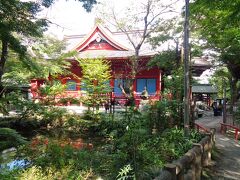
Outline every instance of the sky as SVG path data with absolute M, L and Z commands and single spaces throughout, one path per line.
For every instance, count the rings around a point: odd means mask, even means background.
M 86 11 L 82 6 L 82 3 L 74 0 L 56 0 L 56 1 L 50 8 L 46 9 L 41 13 L 40 17 L 45 17 L 54 23 L 49 27 L 48 34 L 54 34 L 61 39 L 64 35 L 68 35 L 85 34 L 89 32 L 94 25 L 94 21 L 96 16 L 96 9 L 98 5 L 95 5 L 95 8 L 93 8 L 92 12 L 88 13 Z M 101 3 L 105 1 L 106 1 L 110 4 L 115 6 L 118 10 L 120 10 L 128 6 L 129 3 L 136 1 L 137 0 L 99 0 L 97 1 Z M 182 6 L 184 0 L 179 0 L 179 5 L 175 6 L 179 10 Z M 140 2 L 145 0 L 139 0 L 136 2 Z
M 83 8 L 81 3 L 73 0 L 57 0 L 57 1 L 54 5 L 49 8 L 44 10 L 41 14 L 42 17 L 45 17 L 53 23 L 49 28 L 47 32 L 47 33 L 56 35 L 61 39 L 64 35 L 68 35 L 83 34 L 88 32 L 90 28 L 94 26 L 94 20 L 95 16 L 93 12 L 89 13 L 88 14 L 84 8 Z

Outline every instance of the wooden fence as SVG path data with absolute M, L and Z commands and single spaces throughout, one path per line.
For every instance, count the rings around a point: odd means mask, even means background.
M 215 144 L 215 134 L 216 130 L 214 129 L 210 129 L 210 132 L 205 134 L 207 135 L 198 143 L 194 144 L 192 149 L 191 149 L 183 156 L 177 160 L 169 164 L 166 164 L 159 176 L 154 179 L 156 180 L 200 180 L 202 175 L 202 168 L 209 165 L 209 163 L 211 160 L 211 156 L 212 150 Z

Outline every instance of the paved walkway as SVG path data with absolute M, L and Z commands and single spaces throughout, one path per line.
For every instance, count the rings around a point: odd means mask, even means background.
M 204 179 L 223 180 L 240 180 L 240 141 L 236 142 L 234 139 L 234 135 L 232 134 L 228 136 L 227 136 L 220 134 L 220 122 L 222 122 L 222 117 L 220 116 L 213 116 L 213 112 L 207 111 L 202 118 L 196 120 L 196 122 L 204 127 L 209 128 L 216 128 L 216 152 L 218 153 L 213 154 L 213 160 L 214 160 L 211 166 L 207 169 L 206 170 L 206 174 Z

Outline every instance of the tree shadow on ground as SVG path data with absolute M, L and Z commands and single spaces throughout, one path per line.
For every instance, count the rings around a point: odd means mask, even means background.
M 221 171 L 218 166 L 221 161 L 221 156 L 222 158 L 223 154 L 220 150 L 215 147 L 213 150 L 212 155 L 212 159 L 210 163 L 209 162 L 209 166 L 203 168 L 202 180 L 219 180 L 224 179 L 222 180 L 226 180 L 229 178 L 224 177 L 220 171 Z

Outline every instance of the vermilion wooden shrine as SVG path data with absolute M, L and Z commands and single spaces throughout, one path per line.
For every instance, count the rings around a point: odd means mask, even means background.
M 73 49 L 77 51 L 79 59 L 86 58 L 90 59 L 95 58 L 103 58 L 110 61 L 111 67 L 112 79 L 110 80 L 110 84 L 113 90 L 112 97 L 117 99 L 121 104 L 121 101 L 126 101 L 118 85 L 120 82 L 123 86 L 127 85 L 128 81 L 130 77 L 130 69 L 128 65 L 129 59 L 134 55 L 134 51 L 124 46 L 118 42 L 114 38 L 114 34 L 107 29 L 97 24 L 90 33 L 83 38 Z M 140 100 L 140 95 L 145 86 L 148 92 L 151 99 L 156 100 L 160 98 L 161 84 L 161 70 L 156 67 L 150 69 L 146 68 L 139 72 L 136 77 L 133 88 L 136 93 L 136 103 L 138 104 Z M 61 77 L 61 82 L 67 85 L 67 88 L 64 97 L 78 97 L 82 96 L 81 89 L 81 83 L 79 79 L 75 79 L 72 75 L 68 77 Z M 39 98 L 37 90 L 45 81 L 36 79 L 31 81 L 31 90 L 33 98 Z M 76 75 L 80 77 L 82 76 L 81 69 L 78 65 L 77 61 L 71 58 L 71 71 Z M 153 55 L 151 54 L 144 54 L 140 52 L 140 58 L 144 65 L 148 62 Z M 67 37 L 67 40 L 75 39 L 79 39 L 79 37 Z
M 80 59 L 86 59 L 103 58 L 110 61 L 112 78 L 109 83 L 112 88 L 112 92 L 109 96 L 120 103 L 124 104 L 126 100 L 119 87 L 119 83 L 126 87 L 131 78 L 130 73 L 131 70 L 128 65 L 130 60 L 136 52 L 130 48 L 129 44 L 126 44 L 126 35 L 120 32 L 112 32 L 98 23 L 87 35 L 80 35 L 66 36 L 65 38 L 69 44 L 68 50 L 77 50 L 79 60 Z M 149 99 L 156 100 L 160 99 L 162 88 L 162 71 L 159 67 L 150 68 L 146 66 L 152 57 L 157 53 L 149 49 L 150 45 L 143 45 L 139 54 L 141 62 L 142 68 L 137 74 L 133 84 L 133 88 L 135 95 L 136 104 L 139 104 L 140 100 L 140 95 L 146 86 L 149 95 Z M 65 93 L 57 98 L 70 97 L 78 98 L 84 95 L 79 78 L 74 78 L 74 76 L 58 76 L 61 83 L 67 86 Z M 211 67 L 210 63 L 204 58 L 196 58 L 192 60 L 192 70 L 195 75 L 200 76 L 203 71 Z M 45 80 L 33 79 L 31 82 L 31 92 L 33 99 L 37 99 L 41 98 L 38 92 L 39 87 L 44 84 Z M 81 78 L 82 76 L 81 69 L 75 59 L 68 59 L 71 63 L 71 72 Z M 133 34 L 137 32 L 132 32 Z
M 69 47 L 73 50 L 76 50 L 78 53 L 78 58 L 86 58 L 90 59 L 97 58 L 103 58 L 110 61 L 112 77 L 110 84 L 113 90 L 111 97 L 116 98 L 120 103 L 125 99 L 118 85 L 120 83 L 124 86 L 126 85 L 129 79 L 130 71 L 128 64 L 129 59 L 134 55 L 134 51 L 126 47 L 117 41 L 115 37 L 119 37 L 120 33 L 112 33 L 106 28 L 100 25 L 96 25 L 89 34 L 85 36 L 70 36 L 66 37 L 67 41 L 74 41 L 74 47 Z M 133 84 L 133 88 L 136 93 L 136 103 L 139 104 L 141 92 L 145 89 L 143 88 L 146 87 L 149 94 L 150 99 L 156 100 L 160 98 L 161 86 L 161 77 L 162 71 L 158 67 L 150 68 L 144 68 L 137 74 Z M 67 85 L 67 88 L 64 97 L 78 97 L 82 96 L 81 89 L 81 83 L 79 79 L 74 78 L 74 76 L 64 77 L 62 76 L 60 79 L 61 83 Z M 40 98 L 36 90 L 44 83 L 44 80 L 35 79 L 31 81 L 31 92 L 33 98 Z M 80 77 L 82 76 L 81 69 L 78 65 L 77 61 L 71 58 L 71 72 Z M 148 53 L 150 52 L 144 53 L 140 52 L 140 58 L 144 66 L 146 66 L 146 64 L 154 54 Z

